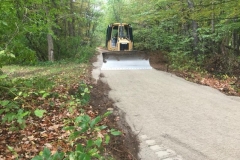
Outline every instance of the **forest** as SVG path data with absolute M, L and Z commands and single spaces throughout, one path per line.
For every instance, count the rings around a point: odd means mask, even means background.
M 25 64 L 31 64 L 38 61 L 57 60 L 68 58 L 81 58 L 85 56 L 89 48 L 104 44 L 106 28 L 107 25 L 114 22 L 124 22 L 132 24 L 134 31 L 135 50 L 159 50 L 166 53 L 170 62 L 173 67 L 187 68 L 202 67 L 210 72 L 212 71 L 223 74 L 233 74 L 239 71 L 239 50 L 240 44 L 239 31 L 240 27 L 239 16 L 239 10 L 240 4 L 239 0 L 213 0 L 209 1 L 205 0 L 154 0 L 150 1 L 138 0 L 111 0 L 107 1 L 103 0 L 69 0 L 53 1 L 42 0 L 27 1 L 21 0 L 17 1 L 11 0 L 1 0 L 0 41 L 1 65 L 10 63 Z
M 0 159 L 58 159 L 122 159 L 114 157 L 111 148 L 105 149 L 109 144 L 113 145 L 110 139 L 114 139 L 114 136 L 121 136 L 121 129 L 108 126 L 109 121 L 107 117 L 113 112 L 93 111 L 90 98 L 94 88 L 87 76 L 89 63 L 95 52 L 96 47 L 105 47 L 106 31 L 108 25 L 116 22 L 129 23 L 133 28 L 134 49 L 164 55 L 168 67 L 172 70 L 187 73 L 211 74 L 211 78 L 215 77 L 225 80 L 230 79 L 236 94 L 240 92 L 240 0 L 153 0 L 149 1 L 143 0 L 30 0 L 0 0 L 0 119 Z M 31 136 L 29 129 L 34 131 Z M 22 138 L 21 142 L 15 141 Z M 61 140 L 56 138 L 63 136 Z M 23 146 L 19 147 L 20 142 Z
M 39 0 L 30 1 L 20 0 L 1 0 L 0 29 L 0 44 L 1 56 L 5 56 L 1 59 L 1 64 L 33 64 L 39 61 L 48 61 L 59 60 L 67 58 L 77 58 L 81 59 L 82 55 L 80 57 L 81 51 L 86 53 L 87 48 L 94 45 L 97 40 L 93 37 L 96 37 L 95 32 L 98 20 L 101 14 L 96 8 L 101 2 L 89 0 L 78 1 L 66 0 L 57 1 Z M 50 54 L 54 54 L 54 56 Z

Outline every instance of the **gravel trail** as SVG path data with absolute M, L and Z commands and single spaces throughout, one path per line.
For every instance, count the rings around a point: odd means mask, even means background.
M 104 76 L 100 79 L 109 85 L 111 89 L 109 96 L 116 102 L 116 106 L 126 113 L 127 121 L 134 131 L 138 134 L 141 141 L 141 151 L 139 154 L 142 160 L 152 160 L 156 159 L 175 160 L 240 160 L 240 98 L 236 97 L 227 96 L 212 88 L 205 86 L 192 83 L 169 73 L 155 70 L 137 70 L 115 71 L 101 71 L 100 68 L 102 59 L 100 54 L 97 62 L 93 64 L 96 68 L 93 72 L 93 78 L 98 79 L 101 72 Z

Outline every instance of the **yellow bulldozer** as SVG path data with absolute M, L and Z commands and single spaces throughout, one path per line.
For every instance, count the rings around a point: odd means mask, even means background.
M 106 47 L 108 51 L 109 52 L 104 52 L 102 53 L 103 59 L 103 64 L 101 69 L 104 70 L 121 70 L 142 69 L 153 69 L 150 65 L 149 60 L 147 56 L 144 52 L 136 51 L 133 50 L 133 33 L 131 25 L 126 23 L 115 23 L 108 25 L 106 35 Z

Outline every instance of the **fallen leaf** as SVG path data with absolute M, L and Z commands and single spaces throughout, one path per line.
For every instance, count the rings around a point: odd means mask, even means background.
M 59 126 L 60 125 L 54 125 L 52 126 L 51 126 L 47 129 L 52 130 L 57 130 Z
M 34 141 L 34 136 L 32 135 L 33 136 L 28 136 L 28 140 L 32 141 L 33 139 Z
M 49 143 L 45 143 L 44 145 L 48 148 L 51 149 L 52 147 L 53 146 Z

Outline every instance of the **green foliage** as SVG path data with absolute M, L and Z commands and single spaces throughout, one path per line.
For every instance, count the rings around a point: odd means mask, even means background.
M 44 149 L 40 154 L 32 159 L 33 160 L 42 160 L 46 159 L 51 160 L 56 160 L 56 158 L 60 159 L 71 160 L 90 160 L 96 158 L 100 160 L 102 160 L 106 159 L 106 157 L 100 154 L 102 153 L 102 148 L 104 145 L 108 145 L 110 140 L 110 136 L 107 134 L 100 136 L 95 136 L 99 134 L 101 135 L 101 131 L 103 130 L 107 130 L 107 126 L 101 125 L 100 124 L 102 120 L 111 114 L 111 112 L 106 112 L 103 116 L 98 116 L 92 119 L 87 115 L 83 114 L 77 117 L 74 121 L 74 126 L 68 126 L 63 129 L 70 131 L 70 141 L 72 141 L 72 145 L 76 147 L 73 151 L 66 153 L 62 153 L 64 152 L 58 153 L 58 152 L 53 155 L 51 155 L 51 153 L 49 149 L 45 148 Z M 111 135 L 116 136 L 121 135 L 121 132 L 114 129 L 112 129 L 109 131 Z M 92 135 L 94 136 L 89 139 L 86 138 L 85 134 Z M 81 143 L 78 142 L 80 141 Z
M 67 111 L 73 109 L 68 115 L 69 119 L 64 119 L 65 125 L 69 125 L 69 131 L 71 139 L 69 139 L 68 144 L 72 144 L 72 152 L 62 153 L 64 152 L 58 152 L 52 155 L 50 150 L 46 148 L 33 159 L 48 159 L 52 160 L 59 159 L 79 159 L 79 157 L 84 157 L 87 159 L 91 159 L 95 158 L 100 159 L 108 159 L 103 156 L 103 147 L 109 144 L 110 140 L 110 135 L 118 135 L 122 133 L 113 129 L 109 129 L 108 127 L 103 125 L 111 112 L 108 112 L 103 115 L 95 117 L 91 117 L 86 114 L 82 108 L 82 105 L 87 104 L 90 99 L 90 91 L 92 87 L 90 85 L 83 82 L 79 82 L 79 74 L 85 73 L 84 65 L 80 65 L 72 62 L 70 67 L 70 62 L 66 60 L 67 61 L 63 61 L 48 63 L 43 63 L 41 67 L 37 66 L 26 67 L 12 66 L 14 67 L 4 66 L 4 72 L 9 74 L 9 76 L 4 74 L 0 75 L 0 108 L 1 122 L 3 126 L 8 126 L 4 129 L 18 130 L 26 127 L 24 122 L 28 123 L 37 120 L 56 113 L 50 111 L 58 109 Z M 79 109 L 82 113 L 75 120 L 74 118 L 75 112 Z M 15 158 L 19 158 L 19 155 L 15 154 L 14 148 L 12 146 L 11 151 Z M 72 94 L 69 94 L 68 90 L 70 86 L 76 91 Z M 39 71 L 44 73 L 34 74 Z M 26 78 L 12 78 L 15 77 L 24 77 Z M 55 70 L 62 70 L 59 72 L 55 72 Z M 67 73 L 69 69 L 72 73 Z M 73 69 L 79 69 L 74 72 Z M 65 66 L 69 67 L 68 70 Z M 72 79 L 74 79 L 73 84 Z
M 84 114 L 80 116 L 75 119 L 74 126 L 69 126 L 64 129 L 71 131 L 70 132 L 70 140 L 72 140 L 81 139 L 82 143 L 83 144 L 77 144 L 76 149 L 76 151 L 69 154 L 69 158 L 76 159 L 82 159 L 87 158 L 85 159 L 90 159 L 94 158 L 103 159 L 103 158 L 100 153 L 101 153 L 101 148 L 104 144 L 106 145 L 109 143 L 110 137 L 108 134 L 96 137 L 96 136 L 92 137 L 92 139 L 85 139 L 84 133 L 85 134 L 89 134 L 94 135 L 101 134 L 101 130 L 106 130 L 108 126 L 100 125 L 99 124 L 100 122 L 112 112 L 106 112 L 103 116 L 98 116 L 93 119 L 87 115 Z M 111 129 L 110 133 L 115 136 L 119 135 L 122 133 L 114 129 Z
M 83 48 L 85 48 L 85 46 L 81 46 L 82 41 L 80 37 L 80 36 L 78 37 L 60 37 L 59 39 L 55 40 L 55 46 L 56 46 L 55 50 L 56 56 L 55 55 L 57 61 L 58 60 L 74 57 L 78 52 L 82 52 Z
M 77 145 L 75 151 L 70 153 L 68 158 L 69 160 L 74 159 L 79 159 L 90 160 L 94 158 L 101 159 L 99 160 L 104 159 L 102 156 L 100 156 L 98 152 L 99 152 L 97 148 L 95 148 L 96 144 L 97 143 L 91 140 L 88 140 L 87 142 L 87 146 L 85 147 L 80 144 Z
M 90 98 L 90 90 L 92 87 L 87 85 L 87 84 L 82 82 L 80 83 L 75 95 L 76 97 L 81 99 L 81 104 L 84 105 L 85 105 L 89 102 Z
M 35 77 L 27 79 L 17 78 L 10 79 L 7 75 L 1 75 L 0 78 L 0 91 L 1 99 L 7 99 L 13 103 L 11 103 L 7 104 L 14 107 L 10 110 L 5 110 L 5 112 L 8 111 L 17 112 L 17 110 L 22 107 L 16 107 L 17 106 L 21 106 L 26 101 L 30 101 L 35 97 L 39 95 L 40 97 L 40 95 L 44 98 L 45 98 L 50 95 L 49 94 L 49 93 L 41 90 L 44 89 L 48 90 L 52 88 L 54 84 L 52 81 L 51 81 L 46 77 Z M 12 106 L 14 104 L 15 107 Z
M 44 114 L 45 112 L 46 114 L 46 110 L 36 109 L 34 112 L 34 113 L 37 117 L 42 118 Z
M 7 64 L 18 64 L 31 65 L 36 63 L 37 62 L 37 58 L 36 53 L 35 51 L 29 48 L 28 47 L 18 43 L 16 44 L 12 44 L 14 45 L 13 52 L 14 53 L 16 54 L 14 56 L 17 58 L 7 60 L 10 62 Z
M 2 66 L 6 63 L 7 59 L 11 59 L 15 58 L 15 55 L 14 55 L 10 52 L 7 50 L 1 50 L 1 46 L 0 48 L 0 68 L 2 68 Z
M 95 54 L 95 47 L 94 47 L 84 46 L 86 47 L 81 47 L 81 49 L 75 56 L 75 61 L 79 63 L 85 63 L 89 61 L 91 57 Z
M 173 69 L 179 70 L 186 71 L 196 68 L 197 68 L 197 65 L 195 60 L 194 57 L 192 57 L 190 53 L 186 52 L 179 52 L 175 51 L 177 52 L 172 52 L 168 53 L 168 58 L 171 63 L 171 66 L 169 66 Z
M 18 103 L 14 101 L 3 100 L 1 101 L 0 102 L 0 115 L 2 115 L 1 123 L 7 123 L 16 122 L 19 126 L 20 128 L 24 128 L 25 126 L 25 120 L 26 116 L 28 116 L 30 112 L 25 110 L 20 107 Z M 14 129 L 18 128 L 17 126 L 13 125 L 12 124 L 12 129 Z
M 50 150 L 48 148 L 44 148 L 44 150 L 40 153 L 41 154 L 31 159 L 34 160 L 62 160 L 64 157 L 64 153 L 62 152 L 57 152 L 52 155 Z
M 112 129 L 111 128 L 110 133 L 115 136 L 121 135 L 121 132 L 114 129 Z
M 14 59 L 6 58 L 2 61 L 0 59 L 0 67 L 3 61 L 8 64 L 35 64 L 37 60 L 44 61 L 48 60 L 48 45 L 49 39 L 47 39 L 47 35 L 51 35 L 53 39 L 55 58 L 57 60 L 64 58 L 74 58 L 76 54 L 79 56 L 85 46 L 94 46 L 98 42 L 94 33 L 97 25 L 100 22 L 96 19 L 101 16 L 101 12 L 95 8 L 101 4 L 101 1 L 95 1 L 97 0 L 76 2 L 67 0 L 55 1 L 38 0 L 30 1 L 18 0 L 17 2 L 13 1 L 1 1 L 0 26 L 0 51 L 10 49 L 12 54 L 17 57 Z M 82 61 L 86 62 L 87 55 L 83 54 L 83 58 L 81 57 Z
M 27 100 L 28 101 L 32 101 L 34 97 L 40 95 L 44 98 L 49 97 L 49 93 L 41 91 L 40 89 L 49 89 L 54 84 L 47 79 L 48 78 L 40 77 L 42 78 L 36 77 L 28 79 L 11 79 L 9 78 L 5 75 L 1 75 L 0 78 L 0 92 L 1 96 L 0 105 L 1 123 L 10 123 L 12 128 L 13 129 L 24 128 L 25 126 L 25 120 L 30 114 L 33 111 L 28 109 L 32 107 L 28 106 Z M 34 111 L 35 116 L 42 117 L 44 112 L 47 112 L 44 110 L 38 110 L 38 109 Z M 21 107 L 24 106 L 26 107 Z

